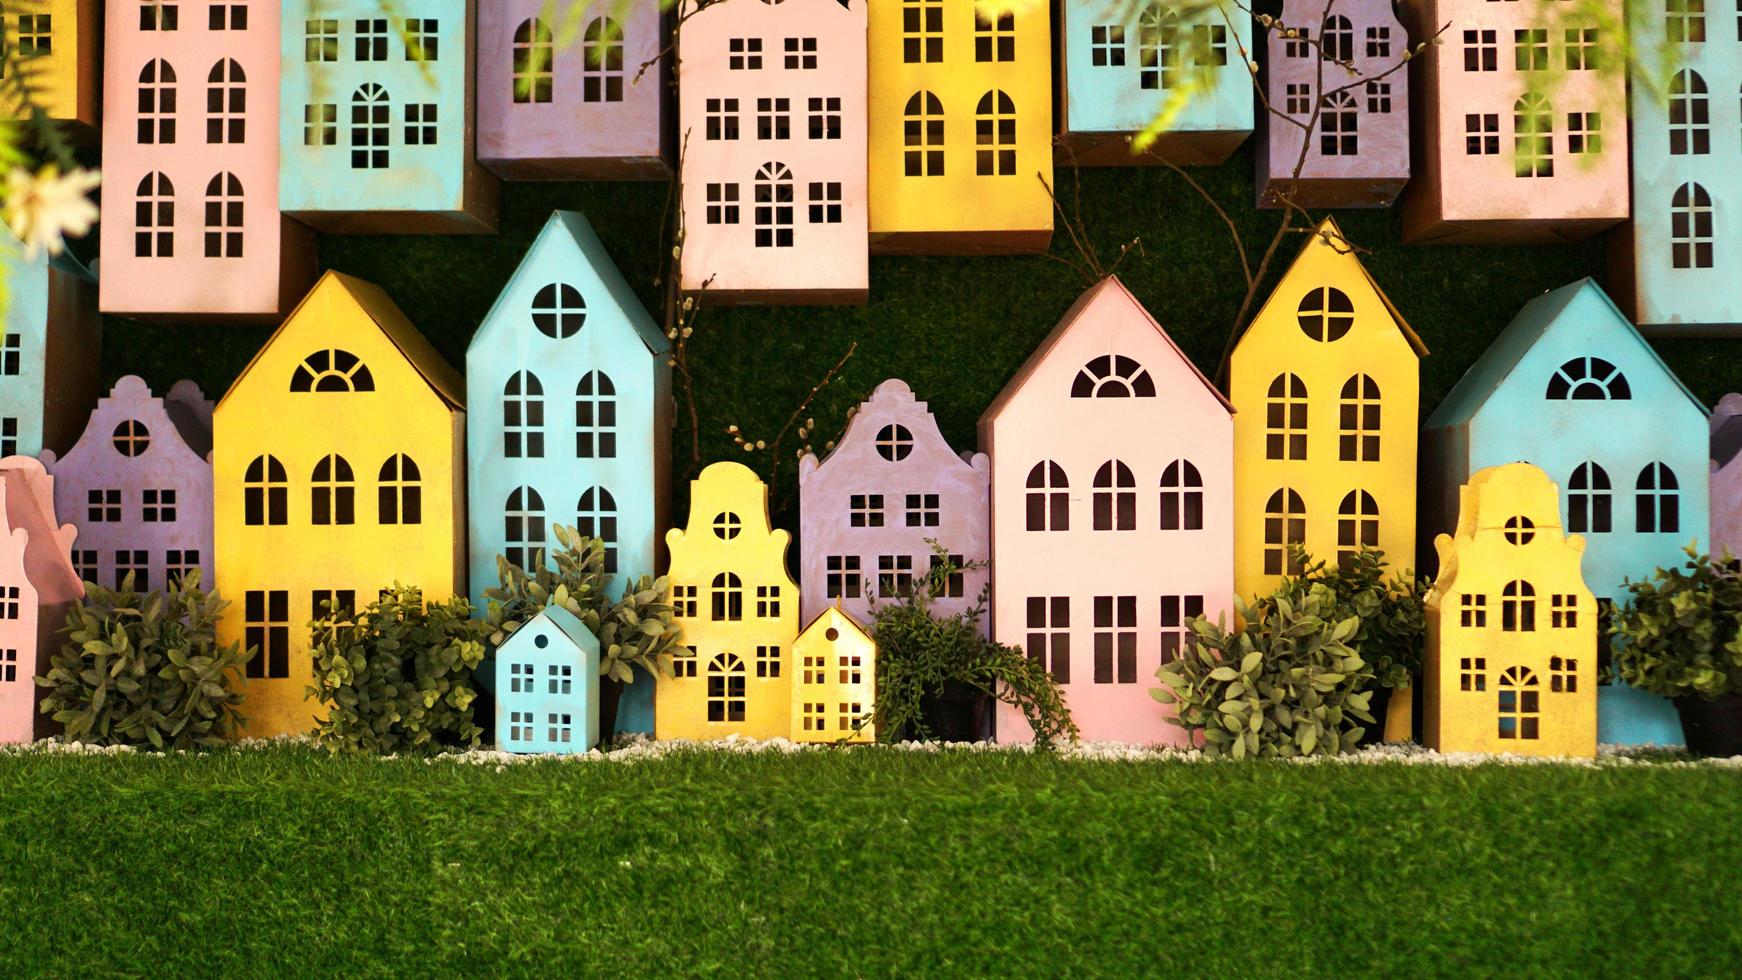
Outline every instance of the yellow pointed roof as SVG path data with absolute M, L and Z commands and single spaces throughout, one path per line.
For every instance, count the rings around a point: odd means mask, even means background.
M 1430 353 L 1423 342 L 1359 258 L 1352 251 L 1344 253 L 1379 299 L 1389 315 L 1418 358 Z M 1285 281 L 1292 275 L 1313 247 L 1326 240 L 1349 241 L 1334 218 L 1327 216 L 1316 227 L 1310 241 L 1299 251 L 1278 283 Z M 1258 323 L 1276 297 L 1278 291 L 1274 289 L 1249 322 L 1247 330 L 1242 334 L 1240 342 L 1244 342 L 1251 332 L 1250 325 Z

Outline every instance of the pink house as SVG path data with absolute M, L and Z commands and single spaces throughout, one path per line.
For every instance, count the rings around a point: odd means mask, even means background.
M 1710 473 L 1709 482 L 1710 524 L 1710 554 L 1721 557 L 1727 550 L 1733 557 L 1742 557 L 1742 394 L 1731 393 L 1724 395 L 1710 415 Z
M 1150 696 L 1160 664 L 1178 654 L 1194 615 L 1230 621 L 1233 580 L 1233 409 L 1116 277 L 1107 277 L 1080 297 L 979 420 L 979 444 L 992 460 L 991 496 L 993 635 L 1043 663 L 1061 686 L 1085 740 L 1184 744 L 1185 732 L 1167 723 L 1167 709 Z M 1001 703 L 996 722 L 1000 742 L 1027 742 L 1033 735 L 1020 713 Z
M 24 742 L 49 734 L 50 722 L 38 714 L 39 691 L 33 678 L 46 671 L 48 658 L 60 640 L 58 632 L 84 591 L 66 558 L 78 531 L 71 525 L 56 526 L 53 507 L 53 479 L 37 459 L 14 455 L 0 460 L 0 744 Z
M 781 0 L 683 8 L 679 70 L 679 152 L 682 159 L 683 246 L 680 264 L 680 287 L 716 303 L 863 303 L 868 291 L 867 125 L 867 20 L 864 0 Z
M 276 321 L 300 298 L 314 274 L 312 239 L 306 229 L 282 216 L 278 207 L 279 111 L 279 0 L 256 0 L 246 4 L 110 3 L 106 16 L 103 127 L 100 307 L 104 313 Z
M 61 459 L 46 451 L 42 460 L 56 478 L 55 511 L 83 528 L 78 545 L 70 554 L 79 579 L 119 589 L 129 573 L 138 592 L 161 587 L 191 571 L 200 570 L 203 589 L 212 589 L 213 499 L 210 457 L 212 405 L 192 381 L 179 381 L 164 398 L 156 398 L 140 377 L 121 377 L 109 396 L 100 400 L 77 444 Z
M 480 6 L 477 15 L 477 154 L 479 162 L 505 180 L 667 179 L 670 175 L 665 130 L 667 103 L 666 63 L 660 55 L 668 36 L 659 0 L 641 0 L 592 6 L 578 22 L 571 22 L 565 7 L 545 0 L 495 0 Z
M 945 440 L 933 415 L 902 380 L 883 381 L 851 418 L 835 449 L 822 462 L 809 453 L 800 460 L 801 550 L 801 621 L 808 622 L 836 603 L 860 623 L 871 624 L 874 606 L 898 603 L 937 560 L 931 540 L 946 550 L 954 566 L 985 562 L 988 556 L 988 495 L 990 462 L 985 454 L 957 455 Z M 984 589 L 988 570 L 982 567 L 953 575 L 932 609 L 943 616 L 974 606 Z

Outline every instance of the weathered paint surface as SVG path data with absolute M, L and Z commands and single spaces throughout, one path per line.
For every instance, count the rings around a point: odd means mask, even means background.
M 794 679 L 792 684 L 791 739 L 798 742 L 835 743 L 873 743 L 876 739 L 874 719 L 875 697 L 876 644 L 855 619 L 836 606 L 827 607 L 813 619 L 793 644 Z
M 0 597 L 0 744 L 30 741 L 51 734 L 52 722 L 35 710 L 44 692 L 35 685 L 33 678 L 48 671 L 48 658 L 61 642 L 60 630 L 84 591 L 67 558 L 78 532 L 72 524 L 56 525 L 54 510 L 54 479 L 37 459 L 23 456 L 0 458 L 0 588 L 7 590 Z
M 580 620 L 561 607 L 548 607 L 521 627 L 495 652 L 496 744 L 505 751 L 517 753 L 583 753 L 597 745 L 600 735 L 600 653 L 598 641 Z
M 1731 393 L 1725 395 L 1714 409 L 1710 421 L 1710 471 L 1709 486 L 1711 517 L 1710 553 L 1720 557 L 1727 551 L 1733 556 L 1742 558 L 1742 460 L 1742 395 Z
M 101 332 L 95 279 L 71 255 L 23 257 L 21 246 L 8 228 L 0 224 L 0 277 L 5 277 L 5 342 L 0 347 L 0 455 L 36 455 L 47 449 L 66 451 L 78 436 L 98 395 Z

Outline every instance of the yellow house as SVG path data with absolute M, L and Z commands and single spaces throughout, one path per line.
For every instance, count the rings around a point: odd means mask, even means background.
M 1301 571 L 1290 556 L 1290 544 L 1302 541 L 1313 558 L 1333 562 L 1365 545 L 1382 549 L 1393 568 L 1414 569 L 1419 363 L 1426 349 L 1348 246 L 1333 219 L 1324 219 L 1239 341 L 1230 365 L 1231 400 L 1235 408 L 1235 587 L 1244 596 L 1270 592 L 1284 575 Z
M 93 136 L 98 119 L 99 97 L 101 11 L 98 0 L 8 0 L 0 7 L 5 39 L 14 49 L 38 103 L 50 119 L 74 124 L 77 135 Z M 23 108 L 7 81 L 0 92 L 0 119 L 14 120 L 21 118 Z
M 241 641 L 260 650 L 247 668 L 247 734 L 262 736 L 310 731 L 320 706 L 303 698 L 311 676 L 308 624 L 329 598 L 339 609 L 364 607 L 395 582 L 420 586 L 431 601 L 464 594 L 464 383 L 378 286 L 328 271 L 234 382 L 215 410 L 213 441 L 215 583 L 232 604 L 219 625 L 220 642 Z
M 1052 184 L 1052 66 L 1050 4 L 1043 2 L 987 4 L 984 17 L 976 0 L 880 0 L 869 5 L 869 232 L 873 253 L 965 254 L 1044 251 L 1051 238 L 1053 207 L 1046 186 Z
M 1436 537 L 1441 572 L 1426 598 L 1427 642 L 1424 666 L 1424 735 L 1428 746 L 1442 752 L 1479 752 L 1594 757 L 1597 744 L 1596 650 L 1598 609 L 1580 571 L 1586 543 L 1582 536 L 1563 534 L 1558 488 L 1542 470 L 1525 462 L 1480 469 L 1461 490 L 1456 534 Z
M 875 742 L 874 695 L 876 644 L 851 616 L 845 613 L 837 603 L 818 614 L 793 643 L 793 659 L 798 671 L 792 686 L 792 740 L 802 742 Z
M 710 739 L 734 734 L 757 738 L 788 737 L 792 712 L 792 645 L 798 633 L 798 590 L 785 565 L 790 533 L 770 527 L 766 486 L 750 469 L 733 461 L 708 465 L 692 483 L 688 525 L 667 531 L 673 601 L 685 646 L 674 659 L 673 676 L 657 678 L 654 728 L 659 739 Z

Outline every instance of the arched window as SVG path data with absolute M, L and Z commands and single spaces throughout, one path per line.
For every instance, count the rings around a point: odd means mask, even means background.
M 1636 530 L 1640 533 L 1679 533 L 1679 486 L 1674 472 L 1662 462 L 1653 462 L 1644 467 L 1639 474 L 1636 483 Z
M 151 440 L 149 430 L 143 423 L 135 419 L 127 419 L 116 426 L 112 433 L 112 445 L 123 457 L 136 458 L 142 455 L 149 448 Z
M 249 526 L 276 525 L 287 525 L 287 473 L 282 463 L 273 456 L 265 455 L 254 458 L 244 472 L 244 498 L 245 524 Z
M 165 174 L 154 172 L 145 176 L 137 187 L 135 207 L 135 254 L 139 257 L 172 257 L 174 253 L 175 190 L 172 183 Z
M 1498 684 L 1498 735 L 1500 739 L 1519 740 L 1534 740 L 1539 738 L 1539 688 L 1537 679 L 1531 671 L 1522 666 L 1514 666 L 1503 672 Z
M 1320 127 L 1321 131 L 1321 154 L 1328 156 L 1353 156 L 1358 154 L 1358 107 L 1355 97 L 1347 91 L 1338 91 L 1324 97 L 1321 101 Z
M 1502 596 L 1502 630 L 1509 632 L 1533 632 L 1535 628 L 1535 617 L 1536 603 L 1534 587 L 1528 582 L 1521 580 L 1514 580 L 1504 586 Z
M 715 621 L 741 621 L 743 614 L 743 585 L 739 576 L 731 572 L 722 572 L 713 577 L 711 592 L 711 618 Z
M 903 460 L 909 456 L 913 447 L 913 440 L 910 430 L 904 425 L 893 423 L 880 428 L 876 438 L 876 448 L 879 455 L 887 461 L 896 462 Z
M 576 431 L 576 453 L 579 458 L 615 458 L 617 445 L 615 388 L 609 376 L 600 370 L 584 375 L 577 387 L 575 409 Z
M 1152 378 L 1138 361 L 1122 355 L 1103 355 L 1091 359 L 1079 372 L 1073 382 L 1071 396 L 1079 398 L 1124 397 L 1155 397 L 1156 391 Z
M 1204 505 L 1203 481 L 1200 472 L 1189 460 L 1179 459 L 1167 464 L 1160 481 L 1160 530 L 1199 530 L 1203 529 Z
M 521 22 L 515 32 L 512 44 L 512 70 L 513 102 L 518 104 L 551 103 L 553 96 L 554 72 L 554 40 L 550 29 L 541 19 L 533 18 Z
M 240 144 L 245 141 L 246 105 L 246 79 L 242 68 L 236 61 L 226 58 L 214 64 L 208 75 L 206 141 L 210 144 Z
M 1373 549 L 1378 547 L 1379 529 L 1379 511 L 1377 503 L 1370 493 L 1364 490 L 1356 490 L 1348 493 L 1339 504 L 1338 517 L 1338 560 L 1340 564 L 1349 562 L 1356 558 L 1363 548 Z
M 372 375 L 367 367 L 359 358 L 347 351 L 338 349 L 316 350 L 307 356 L 294 372 L 290 385 L 290 392 L 370 392 L 374 390 Z
M 1323 20 L 1321 30 L 1321 50 L 1323 59 L 1336 62 L 1351 62 L 1354 58 L 1354 30 L 1348 18 L 1341 15 L 1333 15 Z
M 1026 478 L 1026 526 L 1028 531 L 1065 531 L 1069 529 L 1069 504 L 1068 481 L 1064 469 L 1055 462 L 1048 460 L 1035 464 Z
M 1380 434 L 1381 412 L 1380 392 L 1377 384 L 1369 375 L 1358 374 L 1349 378 L 1341 390 L 1339 410 L 1339 458 L 1343 461 L 1378 461 L 1380 457 Z
M 1701 184 L 1689 182 L 1682 185 L 1675 191 L 1672 200 L 1672 263 L 1674 268 L 1709 268 L 1713 267 L 1714 223 L 1713 204 L 1707 191 Z
M 1670 151 L 1672 155 L 1707 154 L 1710 148 L 1708 88 L 1701 75 L 1692 69 L 1684 69 L 1674 76 L 1669 87 L 1669 123 Z
M 1296 491 L 1285 487 L 1274 492 L 1267 502 L 1265 515 L 1263 567 L 1265 575 L 1300 575 L 1305 567 L 1296 557 L 1293 545 L 1304 545 L 1306 508 L 1303 500 Z
M 1307 390 L 1302 379 L 1292 374 L 1283 374 L 1274 378 L 1268 390 L 1266 408 L 1266 458 L 1278 460 L 1305 460 L 1307 453 Z
M 378 84 L 368 83 L 355 90 L 351 100 L 351 165 L 353 169 L 383 169 L 389 167 L 390 101 L 387 91 Z
M 1608 533 L 1612 526 L 1612 514 L 1611 481 L 1604 468 L 1594 462 L 1587 461 L 1576 468 L 1568 482 L 1568 530 L 1575 533 Z
M 353 471 L 347 460 L 336 454 L 330 454 L 317 462 L 311 477 L 311 523 L 315 525 L 349 525 L 355 522 L 355 492 Z
M 1139 80 L 1141 89 L 1150 90 L 1172 88 L 1178 81 L 1180 58 L 1180 31 L 1178 14 L 1172 10 L 1164 10 L 1161 3 L 1151 2 L 1140 13 L 1138 28 Z
M 617 509 L 613 495 L 601 485 L 587 489 L 581 496 L 577 504 L 577 530 L 582 535 L 600 540 L 604 545 L 604 573 L 615 574 L 618 569 L 618 526 Z
M 139 74 L 137 142 L 141 144 L 173 144 L 176 139 L 176 74 L 168 62 L 162 59 L 155 59 L 147 63 Z
M 1101 466 L 1094 477 L 1093 510 L 1093 529 L 1098 530 L 1134 530 L 1136 525 L 1135 513 L 1136 499 L 1134 475 L 1127 465 L 1118 460 L 1110 460 Z
M 1320 342 L 1334 342 L 1345 336 L 1353 326 L 1354 314 L 1352 300 L 1342 291 L 1334 286 L 1313 287 L 1304 294 L 1297 307 L 1297 323 L 1308 336 Z
M 942 103 L 934 93 L 920 90 L 910 97 L 904 110 L 904 164 L 906 176 L 944 176 L 944 116 Z
M 552 339 L 565 339 L 573 336 L 581 330 L 585 323 L 587 314 L 584 298 L 578 289 L 566 283 L 549 283 L 539 289 L 532 302 L 531 315 L 534 326 L 543 334 Z
M 531 572 L 544 561 L 544 551 L 547 534 L 544 507 L 541 495 L 530 486 L 522 486 L 509 493 L 505 509 L 505 557 L 509 564 Z
M 378 499 L 379 523 L 383 525 L 421 525 L 421 473 L 414 460 L 406 454 L 395 454 L 385 461 L 379 472 Z
M 995 89 L 984 94 L 979 101 L 976 110 L 976 171 L 978 175 L 1013 175 L 1016 171 L 1016 119 L 1014 102 L 1005 92 Z
M 617 21 L 606 17 L 594 18 L 587 26 L 583 36 L 583 102 L 619 102 L 623 100 L 624 70 L 624 43 L 622 30 Z
M 513 375 L 505 385 L 503 397 L 503 421 L 504 455 L 508 458 L 542 458 L 544 454 L 544 407 L 542 383 L 532 371 L 522 371 Z
M 1600 357 L 1578 357 L 1563 363 L 1547 383 L 1546 398 L 1553 400 L 1625 400 L 1631 397 L 1630 386 L 1625 376 L 1616 365 Z
M 746 701 L 746 676 L 744 664 L 740 658 L 730 653 L 723 653 L 713 658 L 706 670 L 708 718 L 709 722 L 741 722 L 745 719 Z
M 793 187 L 791 171 L 783 164 L 778 162 L 768 162 L 759 169 L 754 184 L 755 206 L 755 229 L 754 242 L 756 247 L 791 247 L 793 243 Z
M 241 181 L 233 174 L 226 172 L 215 175 L 206 187 L 204 244 L 206 257 L 220 257 L 241 258 L 243 253 L 244 198 Z
M 1546 97 L 1534 92 L 1523 96 L 1515 103 L 1514 112 L 1515 146 L 1515 175 L 1519 177 L 1553 177 L 1553 113 L 1551 104 Z

